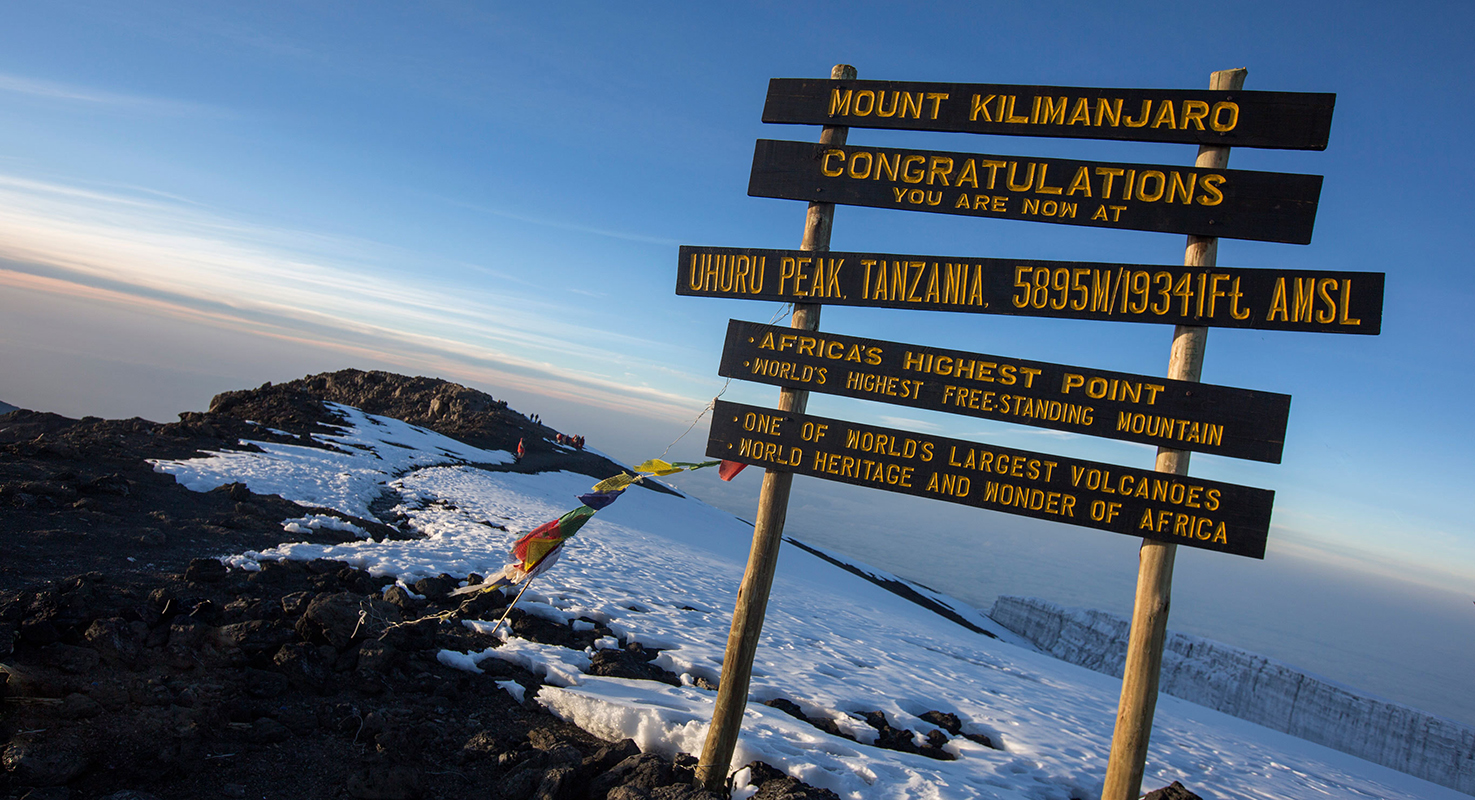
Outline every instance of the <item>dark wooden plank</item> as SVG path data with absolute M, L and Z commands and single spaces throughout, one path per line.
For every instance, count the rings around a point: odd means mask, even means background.
M 1305 244 L 1311 242 L 1322 176 L 1130 163 L 1094 162 L 1062 159 L 757 140 L 748 195 L 956 215 Z
M 718 373 L 724 377 L 1107 438 L 1280 464 L 1291 399 L 1288 395 L 932 347 L 731 320 Z
M 990 314 L 1311 332 L 1377 335 L 1381 330 L 1384 273 L 1173 266 L 849 252 L 816 253 L 794 250 L 681 246 L 675 292 L 679 295 Z
M 1199 144 L 1282 149 L 1324 150 L 1327 146 L 1336 95 L 1331 93 L 1134 89 L 859 80 L 771 79 L 762 118 L 764 123 L 832 124 L 854 127 Z
M 715 407 L 706 455 L 857 485 L 1254 558 L 1264 557 L 1274 495 L 1272 491 L 893 429 L 718 400 Z

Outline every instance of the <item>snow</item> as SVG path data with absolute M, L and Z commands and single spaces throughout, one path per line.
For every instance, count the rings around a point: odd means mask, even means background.
M 509 680 L 499 680 L 494 683 L 507 692 L 516 702 L 520 704 L 524 702 L 525 694 L 525 687 L 515 681 Z
M 783 548 L 753 673 L 751 692 L 732 769 L 757 759 L 846 798 L 1020 798 L 1054 800 L 1099 798 L 1121 682 L 1043 654 L 959 601 L 915 588 L 999 639 L 973 631 L 792 544 Z M 635 487 L 591 520 L 568 546 L 561 562 L 531 586 L 520 605 L 563 625 L 591 619 L 609 627 L 619 639 L 662 650 L 655 663 L 682 677 L 683 686 L 585 675 L 591 653 L 531 642 L 499 630 L 500 645 L 478 653 L 440 652 L 441 662 L 470 671 L 487 658 L 504 658 L 545 678 L 534 699 L 556 714 L 606 739 L 633 738 L 644 751 L 700 753 L 716 692 L 695 688 L 695 677 L 717 682 L 733 606 L 750 544 L 752 526 L 693 499 Z M 233 481 L 360 517 L 382 492 L 398 496 L 397 510 L 425 539 L 326 545 L 294 544 L 232 556 L 231 563 L 246 565 L 273 558 L 333 558 L 409 582 L 426 575 L 496 572 L 515 537 L 569 510 L 596 479 L 566 472 L 531 475 L 489 471 L 471 465 L 507 461 L 405 424 L 335 406 L 346 422 L 342 433 L 318 438 L 337 451 L 257 443 L 264 453 L 226 453 L 155 465 L 198 491 Z M 1466 798 L 1455 791 L 1169 696 L 1160 697 L 1143 787 L 1148 790 L 1179 780 L 1205 798 Z M 810 718 L 828 718 L 865 742 L 876 736 L 860 715 L 880 709 L 893 726 L 925 733 L 934 729 L 918 717 L 933 710 L 957 714 L 966 732 L 985 733 L 1001 751 L 955 737 L 946 746 L 959 760 L 939 761 L 834 737 L 762 703 L 779 697 L 796 702 Z
M 369 538 L 369 534 L 361 527 L 350 522 L 330 515 L 318 514 L 310 514 L 302 517 L 282 521 L 282 527 L 286 532 L 298 534 L 309 534 L 318 529 L 336 530 L 351 533 L 363 538 Z
M 367 506 L 377 497 L 386 477 L 397 476 L 432 464 L 459 463 L 504 464 L 514 460 L 507 451 L 486 451 L 395 419 L 368 414 L 342 404 L 326 403 L 328 409 L 343 418 L 342 433 L 313 435 L 313 439 L 335 450 L 243 440 L 262 452 L 231 451 L 216 453 L 206 458 L 152 462 L 156 471 L 175 475 L 177 482 L 195 491 L 207 491 L 232 482 L 242 482 L 258 494 L 276 494 L 302 505 L 329 508 L 360 518 L 373 518 Z

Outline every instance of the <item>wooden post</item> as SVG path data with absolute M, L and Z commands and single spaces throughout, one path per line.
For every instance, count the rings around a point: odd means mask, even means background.
M 695 775 L 695 783 L 712 791 L 724 790 L 748 695 L 753 663 L 778 558 L 793 474 L 768 468 L 764 473 L 750 554 L 735 606 L 712 720 Z M 829 249 L 834 211 L 833 203 L 810 202 L 800 249 L 823 252 Z M 807 330 L 818 329 L 821 305 L 795 303 L 790 327 Z M 801 413 L 805 412 L 809 391 L 784 388 L 780 392 L 778 410 Z M 844 145 L 848 132 L 847 126 L 824 126 L 820 139 L 821 144 Z M 852 65 L 837 65 L 832 68 L 831 79 L 855 79 L 858 73 Z
M 1144 539 L 1139 556 L 1139 575 L 1124 669 L 1122 690 L 1101 800 L 1135 800 L 1139 798 L 1158 691 L 1163 649 L 1170 607 L 1172 574 L 1177 545 Z M 1200 381 L 1208 328 L 1180 325 L 1175 327 L 1167 378 L 1194 382 Z M 1189 235 L 1183 264 L 1189 267 L 1214 267 L 1217 256 L 1218 238 Z M 1159 447 L 1155 470 L 1183 476 L 1188 472 L 1190 452 Z M 1197 168 L 1222 169 L 1227 166 L 1230 147 L 1201 146 L 1196 161 Z M 1211 73 L 1210 89 L 1240 91 L 1248 70 L 1242 68 Z

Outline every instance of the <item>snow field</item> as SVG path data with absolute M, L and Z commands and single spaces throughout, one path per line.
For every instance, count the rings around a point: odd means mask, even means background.
M 969 630 L 795 547 L 785 547 L 775 579 L 734 769 L 757 759 L 849 798 L 1029 798 L 1033 800 L 1095 799 L 1103 781 L 1120 682 L 1018 646 L 987 618 L 942 597 L 981 628 L 1002 632 L 996 640 Z M 477 451 L 404 424 L 343 409 L 349 429 L 327 439 L 343 453 L 263 444 L 264 454 L 225 454 L 155 465 L 200 491 L 235 480 L 291 499 L 363 516 L 380 492 L 398 492 L 401 512 L 425 539 L 328 545 L 293 544 L 229 559 L 243 566 L 264 558 L 330 558 L 407 581 L 428 575 L 496 572 L 515 537 L 571 509 L 595 479 L 571 473 L 528 475 L 480 470 L 465 462 L 498 463 L 499 454 Z M 561 562 L 535 582 L 521 601 L 526 610 L 563 624 L 595 619 L 623 639 L 663 650 L 655 663 L 676 674 L 716 682 L 752 527 L 695 500 L 636 487 L 591 520 L 567 546 Z M 1468 798 L 1462 794 L 1164 695 L 1159 702 L 1144 788 L 1180 780 L 1205 798 Z M 604 738 L 634 738 L 644 751 L 700 753 L 715 694 L 702 689 L 584 675 L 590 654 L 518 639 L 502 630 L 503 645 L 478 653 L 440 653 L 441 662 L 472 671 L 487 657 L 506 658 L 546 678 L 535 699 L 557 714 Z M 957 714 L 967 732 L 983 733 L 1004 749 L 996 750 L 959 738 L 946 746 L 959 760 L 939 761 L 834 737 L 760 702 L 776 698 L 792 699 L 810 718 L 829 718 L 864 742 L 876 737 L 859 715 L 880 709 L 893 726 L 925 734 L 934 728 L 917 717 L 932 710 Z M 422 447 L 417 454 L 387 442 Z

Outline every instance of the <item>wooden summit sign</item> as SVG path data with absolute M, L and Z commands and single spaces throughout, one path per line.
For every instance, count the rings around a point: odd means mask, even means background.
M 856 127 L 1201 144 L 1284 149 L 1324 150 L 1327 145 L 1336 94 L 1250 91 L 1121 89 L 1018 85 L 810 79 L 770 79 L 762 122 L 834 125 Z
M 1090 435 L 1280 464 L 1291 397 L 1286 395 L 930 347 L 731 320 L 718 374 L 727 377 L 831 394 Z
M 716 404 L 706 455 L 836 481 L 1254 558 L 1264 558 L 1274 491 L 1089 461 L 727 402 L 718 400 Z
M 759 139 L 756 144 L 748 195 L 947 214 L 1305 244 L 1311 241 L 1322 176 L 1144 164 L 835 145 Z
M 1173 266 L 849 252 L 681 246 L 678 257 L 677 295 L 1057 318 L 1374 335 L 1380 333 L 1384 273 Z
M 749 559 L 738 594 L 712 721 L 694 774 L 702 787 L 722 791 L 737 742 L 795 473 L 1141 537 L 1137 590 L 1103 800 L 1138 798 L 1158 690 L 1176 544 L 1263 559 L 1274 493 L 1187 476 L 1192 449 L 1278 462 L 1289 397 L 1199 384 L 1208 326 L 1376 334 L 1381 327 L 1382 274 L 1221 269 L 1216 264 L 1219 237 L 1303 244 L 1311 241 L 1322 177 L 1227 169 L 1230 146 L 1321 150 L 1326 146 L 1335 95 L 1244 92 L 1245 69 L 1214 72 L 1207 90 L 1100 89 L 983 84 L 859 81 L 854 68 L 841 64 L 823 81 L 773 80 L 763 121 L 824 125 L 817 143 L 757 140 L 748 195 L 810 201 L 799 251 L 681 247 L 677 294 L 793 302 L 789 330 L 732 321 L 721 373 L 780 385 L 777 410 L 716 401 L 707 455 L 765 467 Z M 823 304 L 1176 324 L 1166 379 L 820 333 Z M 1181 267 L 830 252 L 835 204 L 1189 235 Z M 810 390 L 1157 444 L 1156 470 L 1135 469 L 806 415 Z M 1192 167 L 858 146 L 847 143 L 849 126 L 1200 144 Z

